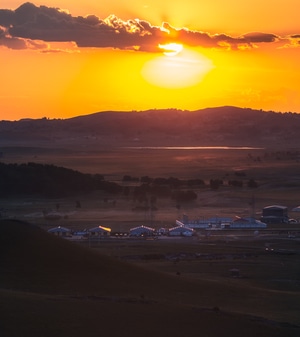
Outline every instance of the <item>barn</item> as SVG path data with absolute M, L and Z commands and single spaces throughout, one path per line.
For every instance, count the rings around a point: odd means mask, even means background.
M 169 236 L 182 236 L 189 237 L 193 235 L 194 234 L 194 230 L 192 228 L 188 228 L 183 226 L 178 226 L 169 229 Z
M 111 231 L 111 229 L 106 227 L 100 226 L 95 227 L 90 229 L 88 229 L 88 231 L 91 235 L 92 236 L 109 236 Z
M 176 225 L 179 226 L 184 226 L 189 228 L 198 229 L 218 228 L 221 229 L 222 225 L 225 226 L 225 224 L 229 224 L 232 222 L 232 218 L 224 217 L 218 217 L 218 216 L 206 219 L 201 219 L 189 220 L 188 216 L 184 215 L 182 219 L 183 220 L 176 220 Z
M 130 229 L 129 235 L 132 236 L 153 236 L 155 233 L 155 229 L 153 228 L 142 225 L 142 226 L 135 227 Z
M 71 236 L 71 230 L 67 228 L 61 226 L 57 226 L 59 227 L 52 228 L 48 230 L 48 232 L 58 236 L 67 237 L 67 236 Z

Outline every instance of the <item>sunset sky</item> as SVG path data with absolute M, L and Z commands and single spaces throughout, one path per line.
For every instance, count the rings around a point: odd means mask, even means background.
M 300 112 L 300 49 L 299 0 L 247 1 L 225 0 L 187 0 L 183 1 L 159 0 L 112 0 L 108 1 L 88 0 L 80 2 L 72 0 L 45 0 L 32 3 L 12 0 L 0 0 L 0 120 L 17 120 L 23 118 L 65 118 L 109 110 L 124 111 L 169 108 L 194 110 L 203 108 L 227 105 L 285 112 Z

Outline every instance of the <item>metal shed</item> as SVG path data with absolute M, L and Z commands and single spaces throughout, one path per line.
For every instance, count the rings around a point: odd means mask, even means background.
M 88 230 L 89 233 L 94 236 L 106 236 L 110 235 L 111 229 L 111 228 L 100 226 L 99 226 L 89 229 Z
M 276 205 L 272 205 L 263 208 L 262 213 L 261 221 L 265 222 L 266 223 L 288 223 L 288 209 L 286 206 Z
M 131 229 L 129 235 L 132 236 L 153 236 L 155 232 L 155 229 L 153 228 L 142 225 L 142 226 L 135 227 Z
M 239 218 L 235 220 L 230 224 L 230 228 L 233 229 L 254 229 L 267 228 L 267 224 L 254 218 L 250 217 L 251 218 L 245 217 L 247 218 Z
M 52 228 L 48 230 L 48 232 L 54 234 L 58 236 L 70 236 L 71 234 L 71 230 L 67 228 L 61 226 L 57 226 L 59 227 Z
M 188 228 L 183 226 L 176 226 L 178 227 L 174 227 L 170 229 L 169 230 L 169 235 L 172 236 L 183 236 L 188 237 L 193 235 L 194 234 L 194 230 L 192 228 Z

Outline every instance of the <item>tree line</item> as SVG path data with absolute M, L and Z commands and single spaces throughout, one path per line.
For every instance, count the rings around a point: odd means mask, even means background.
M 143 203 L 147 200 L 154 204 L 157 198 L 171 198 L 178 202 L 189 202 L 197 199 L 196 189 L 206 187 L 210 187 L 213 191 L 218 189 L 225 184 L 222 179 L 211 179 L 207 184 L 201 179 L 194 179 L 184 180 L 173 177 L 165 178 L 160 177 L 156 178 L 152 178 L 145 176 L 138 178 L 127 175 L 123 176 L 121 184 L 105 180 L 103 175 L 99 174 L 87 174 L 74 170 L 49 164 L 40 164 L 31 162 L 20 164 L 6 164 L 0 162 L 0 197 L 20 195 L 33 195 L 47 197 L 65 197 L 77 194 L 87 193 L 98 190 L 111 194 L 121 194 L 127 197 L 131 197 L 136 201 Z M 244 182 L 240 180 L 228 180 L 228 186 L 235 187 L 244 187 Z M 259 186 L 253 179 L 249 179 L 245 184 L 248 188 L 255 188 Z M 135 182 L 137 186 L 127 186 L 127 182 Z
M 85 193 L 97 190 L 102 190 L 111 193 L 118 193 L 123 189 L 119 185 L 113 182 L 105 181 L 103 176 L 99 174 L 85 174 L 74 170 L 47 164 L 41 164 L 30 162 L 29 163 L 19 164 L 10 164 L 0 163 L 0 196 L 3 197 L 17 195 L 36 195 L 48 197 L 64 197 L 80 193 Z

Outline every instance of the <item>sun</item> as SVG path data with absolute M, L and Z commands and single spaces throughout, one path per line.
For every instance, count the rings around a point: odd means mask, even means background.
M 204 76 L 214 67 L 212 61 L 207 58 L 203 55 L 195 51 L 183 47 L 183 45 L 175 43 L 171 43 L 163 45 L 159 45 L 159 48 L 163 50 L 163 55 L 157 57 L 149 61 L 143 66 L 142 75 L 147 82 L 153 85 L 166 88 L 182 88 L 195 85 L 203 80 Z
M 159 44 L 159 48 L 163 50 L 164 50 L 164 55 L 169 56 L 174 56 L 178 54 L 182 51 L 183 47 L 181 44 L 173 43 L 163 45 Z

